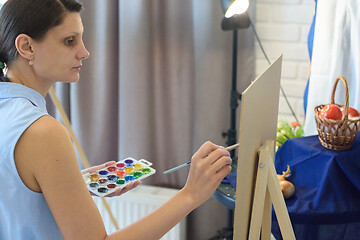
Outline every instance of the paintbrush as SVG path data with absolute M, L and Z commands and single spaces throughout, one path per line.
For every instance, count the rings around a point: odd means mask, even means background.
M 190 165 L 191 163 L 191 161 L 188 162 L 178 166 L 165 171 L 164 172 L 163 174 L 168 174 L 179 170 L 185 167 Z M 239 145 L 239 143 L 235 144 L 225 148 L 226 150 L 230 151 L 238 147 Z

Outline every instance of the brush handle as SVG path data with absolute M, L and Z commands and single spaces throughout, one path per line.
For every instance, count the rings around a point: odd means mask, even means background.
M 191 161 L 188 162 L 183 164 L 168 170 L 164 171 L 163 174 L 168 174 L 179 170 L 190 165 L 191 163 Z M 234 149 L 238 147 L 239 145 L 239 143 L 235 144 L 231 146 L 224 148 L 229 151 Z
M 173 168 L 166 171 L 165 170 L 163 174 L 168 174 L 174 172 L 190 165 L 191 163 L 191 161 L 188 162 Z
M 239 145 L 239 143 L 235 144 L 225 148 L 226 150 L 230 151 L 238 147 Z

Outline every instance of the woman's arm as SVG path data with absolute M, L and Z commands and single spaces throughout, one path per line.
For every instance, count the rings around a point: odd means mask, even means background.
M 33 124 L 24 132 L 15 149 L 15 161 L 18 169 L 27 169 L 18 173 L 25 183 L 31 190 L 43 193 L 51 211 L 65 239 L 158 239 L 167 232 L 195 208 L 208 199 L 216 189 L 222 180 L 230 171 L 231 160 L 227 150 L 209 142 L 205 143 L 193 157 L 187 182 L 184 188 L 165 204 L 138 222 L 107 237 L 104 225 L 97 207 L 91 197 L 82 177 L 71 140 L 64 126 L 51 117 L 42 117 Z
M 122 239 L 121 236 L 126 236 L 126 239 L 159 239 L 193 210 L 209 198 L 210 198 L 225 176 L 231 172 L 231 160 L 229 156 L 229 152 L 223 148 L 216 145 L 210 142 L 208 142 L 203 145 L 193 157 L 187 182 L 184 188 L 179 191 L 175 196 L 156 210 L 142 219 L 119 232 L 110 235 L 107 239 Z
M 100 214 L 87 188 L 82 176 L 76 157 L 72 142 L 66 129 L 63 125 L 56 120 L 48 116 L 44 116 L 36 121 L 24 132 L 16 146 L 15 151 L 15 162 L 18 169 L 26 169 L 25 173 L 20 171 L 19 174 L 25 184 L 32 190 L 38 192 L 42 192 L 58 226 L 65 239 L 104 239 L 106 236 L 106 231 Z

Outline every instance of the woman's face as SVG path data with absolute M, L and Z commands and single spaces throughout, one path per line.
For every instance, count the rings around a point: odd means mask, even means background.
M 82 40 L 83 31 L 83 27 L 80 15 L 79 13 L 67 13 L 64 18 L 63 23 L 49 30 L 43 39 L 35 42 L 32 46 L 34 53 L 33 68 L 37 77 L 42 81 L 61 82 L 75 82 L 79 80 L 79 72 L 82 65 L 82 60 L 89 57 L 89 53 L 86 49 Z

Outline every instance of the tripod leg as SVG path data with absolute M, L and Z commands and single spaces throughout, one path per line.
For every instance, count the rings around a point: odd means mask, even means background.
M 272 163 L 267 165 L 269 165 L 268 186 L 272 203 L 273 203 L 275 212 L 276 214 L 282 235 L 283 239 L 287 239 L 289 240 L 293 239 L 295 240 L 295 237 L 290 219 L 287 210 L 284 198 L 281 191 L 275 168 L 273 163 L 271 162 Z
M 259 159 L 257 175 L 255 186 L 254 197 L 250 224 L 249 239 L 259 239 L 260 233 L 261 225 L 263 221 L 263 216 L 264 210 L 265 198 L 267 190 L 268 170 L 268 163 L 271 156 L 266 146 L 262 146 L 259 151 Z

